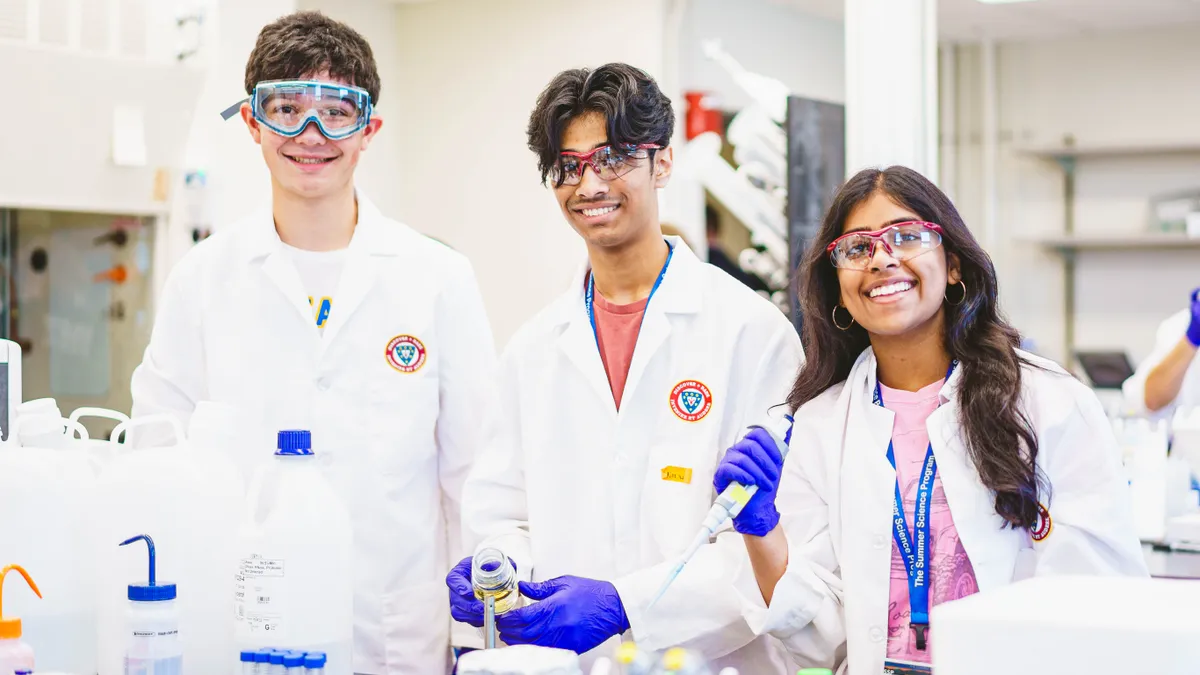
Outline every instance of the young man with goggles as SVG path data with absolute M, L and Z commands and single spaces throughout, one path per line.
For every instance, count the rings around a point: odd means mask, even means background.
M 784 399 L 802 358 L 798 334 L 779 310 L 721 270 L 700 261 L 679 237 L 663 237 L 656 193 L 667 185 L 673 164 L 671 103 L 647 74 L 623 63 L 561 72 L 542 93 L 528 125 L 529 143 L 568 223 L 584 241 L 589 256 L 564 294 L 517 332 L 501 360 L 500 405 L 487 416 L 487 443 L 464 488 L 464 538 L 481 546 L 496 546 L 515 562 L 523 596 L 538 601 L 504 614 L 497 619 L 501 641 L 570 649 L 585 655 L 585 671 L 596 657 L 611 654 L 623 633 L 649 651 L 682 645 L 747 673 L 787 673 L 787 660 L 777 643 L 753 635 L 730 584 L 734 569 L 749 564 L 741 542 L 724 533 L 697 553 L 672 588 L 652 609 L 648 607 L 659 586 L 704 519 L 715 496 L 710 480 L 723 452 Z M 469 557 L 448 574 L 453 618 L 480 627 L 484 605 L 473 596 Z
M 132 378 L 133 414 L 170 413 L 186 423 L 199 400 L 233 405 L 252 425 L 236 457 L 248 472 L 274 452 L 273 431 L 309 428 L 319 464 L 352 516 L 355 544 L 353 662 L 329 663 L 329 671 L 378 675 L 443 673 L 449 666 L 449 620 L 443 576 L 458 555 L 461 486 L 482 438 L 477 420 L 494 373 L 494 343 L 471 265 L 463 256 L 385 216 L 354 187 L 354 170 L 383 123 L 373 111 L 381 84 L 370 47 L 355 30 L 311 11 L 283 17 L 262 30 L 245 70 L 248 99 L 235 107 L 263 154 L 272 179 L 271 203 L 198 244 L 170 273 L 146 356 Z M 287 641 L 287 632 L 261 635 L 261 645 Z

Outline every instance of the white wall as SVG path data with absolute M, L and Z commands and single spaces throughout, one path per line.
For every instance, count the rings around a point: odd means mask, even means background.
M 1105 35 L 1001 45 L 998 56 L 1000 146 L 997 244 L 992 251 L 1000 269 L 1003 306 L 1020 329 L 1036 341 L 1041 352 L 1061 360 L 1064 324 L 1061 261 L 1024 240 L 1063 231 L 1062 172 L 1055 163 L 1016 154 L 1017 143 L 1057 143 L 1065 133 L 1073 134 L 1081 145 L 1189 141 L 1200 138 L 1196 115 L 1200 108 L 1200 27 L 1194 25 Z M 1084 253 L 1077 270 L 1077 349 L 1125 348 L 1138 360 L 1150 349 L 1158 322 L 1186 305 L 1187 293 L 1200 283 L 1200 252 L 1149 252 Z M 1081 160 L 1077 176 L 1076 233 L 1137 233 L 1146 228 L 1150 196 L 1200 186 L 1200 154 L 1141 158 Z M 981 222 L 981 195 L 979 54 L 976 48 L 963 48 L 958 67 L 959 116 L 957 202 L 969 224 Z
M 554 0 L 455 0 L 397 7 L 396 40 L 399 86 L 389 94 L 391 124 L 384 129 L 397 136 L 401 168 L 392 185 L 401 204 L 392 215 L 468 255 L 475 267 L 497 340 L 502 346 L 521 324 L 563 291 L 585 255 L 582 243 L 563 218 L 552 194 L 540 185 L 534 154 L 526 148 L 526 124 L 538 94 L 557 72 L 569 67 L 598 66 L 613 60 L 626 61 L 659 76 L 663 67 L 664 3 L 660 0 L 612 0 L 602 3 L 565 3 Z M 586 39 L 595 32 L 609 29 L 618 23 L 632 29 Z
M 707 59 L 702 50 L 703 41 L 713 38 L 721 39 L 722 46 L 748 70 L 780 80 L 798 96 L 839 103 L 845 100 L 845 68 L 843 26 L 841 22 L 809 15 L 776 0 L 690 0 L 684 13 L 681 39 L 680 82 L 683 90 L 711 91 L 719 97 L 722 109 L 739 110 L 749 103 L 749 98 L 718 65 Z

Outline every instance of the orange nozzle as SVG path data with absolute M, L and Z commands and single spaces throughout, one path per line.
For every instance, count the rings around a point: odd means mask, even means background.
M 94 275 L 93 280 L 98 283 L 107 281 L 119 284 L 123 283 L 128 279 L 128 274 L 124 265 L 119 264 L 109 269 Z
M 16 639 L 22 636 L 22 627 L 20 618 L 3 619 L 2 600 L 3 583 L 8 571 L 17 570 L 24 578 L 30 587 L 38 597 L 42 598 L 40 591 L 35 583 L 25 569 L 18 565 L 8 565 L 0 570 L 0 639 Z

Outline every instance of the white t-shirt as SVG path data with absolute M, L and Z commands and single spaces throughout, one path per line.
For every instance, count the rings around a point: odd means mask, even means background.
M 298 272 L 313 312 L 315 323 L 322 334 L 332 310 L 334 296 L 345 264 L 346 250 L 326 251 L 311 251 L 300 249 L 284 244 L 285 249 L 290 256 Z

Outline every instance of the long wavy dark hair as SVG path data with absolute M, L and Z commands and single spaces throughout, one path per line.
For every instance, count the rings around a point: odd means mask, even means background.
M 1013 527 L 1030 528 L 1037 522 L 1039 488 L 1045 483 L 1035 463 L 1039 445 L 1031 423 L 1020 404 L 1022 365 L 1027 362 L 1015 351 L 1021 340 L 1018 332 L 1000 314 L 997 301 L 998 287 L 994 264 L 969 231 L 950 199 L 925 177 L 906 167 L 894 166 L 883 170 L 865 169 L 846 182 L 837 193 L 799 271 L 800 303 L 804 318 L 802 336 L 806 359 L 787 401 L 793 411 L 847 378 L 859 354 L 871 344 L 867 332 L 856 323 L 843 332 L 833 324 L 831 314 L 840 301 L 840 288 L 836 270 L 824 249 L 841 234 L 851 210 L 879 192 L 925 220 L 942 225 L 944 255 L 956 254 L 966 290 L 961 304 L 945 303 L 943 340 L 947 353 L 959 362 L 961 382 L 957 389 L 961 424 L 966 436 L 966 446 L 983 484 L 995 494 L 995 511 Z M 949 296 L 958 297 L 952 288 Z

